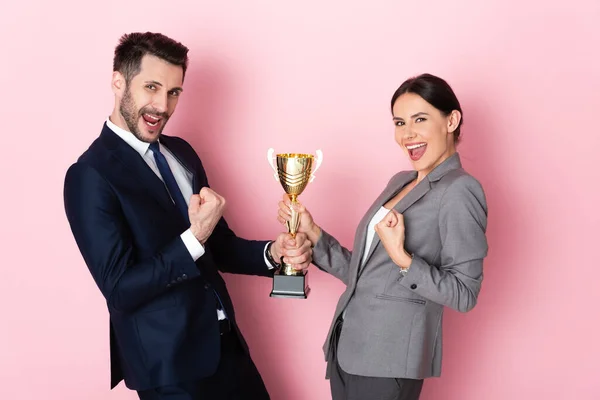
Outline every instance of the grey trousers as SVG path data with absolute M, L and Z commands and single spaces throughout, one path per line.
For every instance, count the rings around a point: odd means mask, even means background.
M 349 374 L 341 369 L 337 359 L 337 343 L 341 329 L 342 321 L 340 320 L 336 324 L 332 346 L 331 357 L 328 367 L 330 376 L 330 383 L 332 396 L 332 400 L 418 400 L 422 389 L 423 379 L 419 380 L 400 378 L 391 378 L 369 377 Z

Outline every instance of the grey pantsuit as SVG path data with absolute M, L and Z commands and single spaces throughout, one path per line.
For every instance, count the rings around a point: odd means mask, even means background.
M 405 217 L 405 250 L 413 255 L 413 261 L 404 277 L 398 266 L 392 262 L 376 234 L 365 263 L 361 266 L 369 222 L 378 209 L 416 177 L 415 171 L 400 172 L 393 177 L 358 225 L 352 253 L 324 230 L 314 249 L 313 260 L 314 264 L 342 280 L 348 287 L 339 300 L 324 348 L 326 361 L 330 359 L 332 332 L 336 321 L 345 313 L 337 350 L 337 358 L 342 369 L 348 373 L 361 376 L 420 379 L 440 375 L 442 355 L 442 317 L 444 306 L 466 313 L 475 306 L 483 278 L 483 260 L 486 256 L 488 248 L 485 234 L 487 222 L 487 207 L 484 192 L 478 181 L 462 169 L 459 154 L 454 154 L 437 167 L 393 207 Z

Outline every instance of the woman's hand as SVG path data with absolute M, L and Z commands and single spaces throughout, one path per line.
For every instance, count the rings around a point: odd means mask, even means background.
M 284 193 L 282 201 L 279 202 L 278 221 L 285 225 L 287 221 L 290 221 L 291 217 L 291 206 L 299 215 L 299 222 L 298 233 L 305 233 L 314 247 L 320 236 L 321 230 L 319 226 L 315 224 L 309 211 L 300 203 L 294 203 L 292 204 L 288 196 Z
M 375 232 L 379 235 L 380 239 L 392 261 L 404 270 L 408 269 L 412 261 L 412 257 L 404 250 L 405 230 L 403 215 L 392 209 L 379 223 L 375 225 Z

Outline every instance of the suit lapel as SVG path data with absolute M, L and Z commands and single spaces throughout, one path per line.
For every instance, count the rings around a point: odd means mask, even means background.
M 160 141 L 164 146 L 168 148 L 171 153 L 187 171 L 191 174 L 192 178 L 192 187 L 193 193 L 197 194 L 200 189 L 200 181 L 198 176 L 197 171 L 195 160 L 186 153 L 176 140 L 169 136 L 161 135 Z
M 143 159 L 140 154 L 113 132 L 105 125 L 101 135 L 104 142 L 107 146 L 133 176 L 133 179 L 147 189 L 150 198 L 154 198 L 166 211 L 179 213 L 176 208 L 163 182 L 151 169 Z
M 428 179 L 424 179 L 420 182 L 397 203 L 394 208 L 398 213 L 402 214 L 411 206 L 423 197 L 431 188 L 430 183 Z

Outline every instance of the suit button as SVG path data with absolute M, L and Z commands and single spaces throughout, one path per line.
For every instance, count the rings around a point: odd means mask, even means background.
M 186 274 L 183 274 L 182 277 L 184 280 L 188 278 Z
M 167 284 L 167 288 L 170 288 L 171 286 L 171 284 Z
M 182 282 L 183 278 L 182 280 L 182 277 L 178 277 L 177 280 L 178 282 Z
M 175 280 L 176 279 L 172 280 L 171 284 L 175 284 L 178 282 Z
M 204 287 L 207 291 L 210 287 L 210 286 L 208 283 L 204 285 Z
M 417 288 L 417 285 L 415 284 L 413 284 L 409 287 L 414 290 L 415 289 Z

